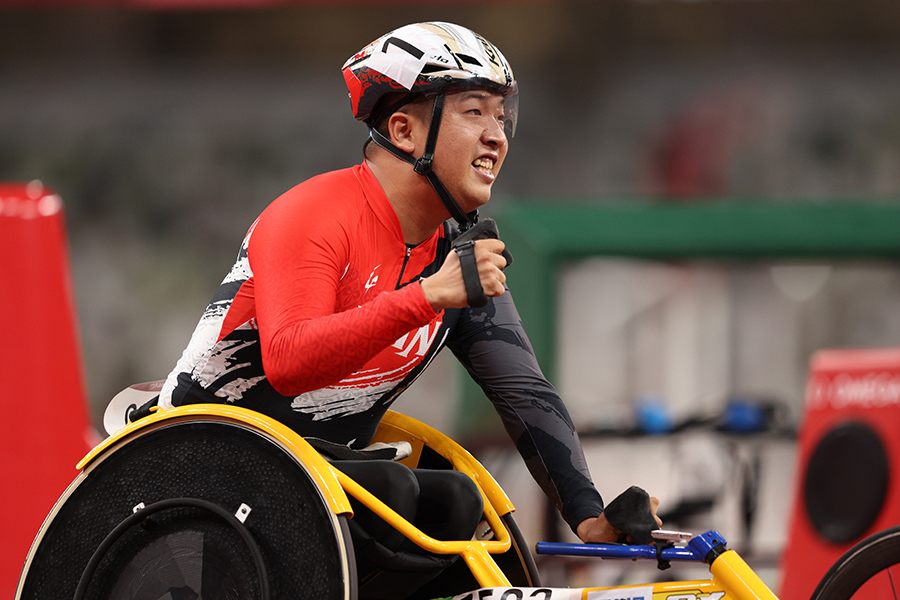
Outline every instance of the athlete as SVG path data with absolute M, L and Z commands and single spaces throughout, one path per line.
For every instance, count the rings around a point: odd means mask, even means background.
M 517 85 L 508 62 L 494 45 L 466 28 L 446 23 L 419 23 L 393 30 L 352 56 L 342 68 L 355 117 L 370 127 L 362 164 L 311 178 L 274 200 L 249 229 L 235 263 L 203 315 L 184 354 L 168 378 L 158 401 L 164 407 L 201 402 L 227 402 L 268 414 L 304 436 L 359 450 L 369 443 L 384 412 L 446 345 L 488 395 L 531 473 L 579 537 L 588 542 L 614 542 L 620 533 L 605 519 L 603 500 L 592 483 L 574 426 L 558 394 L 542 374 L 505 283 L 508 255 L 500 239 L 482 239 L 453 248 L 453 241 L 476 222 L 505 159 L 517 119 Z M 481 498 L 471 481 L 451 471 L 411 470 L 393 461 L 334 460 L 335 464 L 435 538 L 469 539 L 481 517 Z M 399 556 L 409 570 L 429 571 L 417 559 L 438 561 L 437 572 L 447 566 L 447 557 L 418 557 L 414 546 L 359 505 L 351 524 L 360 572 L 360 597 L 406 597 L 397 586 L 419 587 L 424 582 L 391 572 Z M 484 307 L 469 306 L 474 281 L 487 298 Z

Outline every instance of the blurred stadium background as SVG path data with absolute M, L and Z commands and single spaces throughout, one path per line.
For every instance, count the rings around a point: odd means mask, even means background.
M 494 42 L 511 61 L 520 83 L 521 126 L 487 212 L 498 217 L 520 205 L 657 203 L 666 206 L 708 206 L 729 202 L 840 204 L 847 207 L 891 204 L 900 196 L 900 5 L 894 0 L 659 0 L 456 2 L 274 2 L 251 0 L 0 0 L 0 181 L 41 180 L 63 197 L 91 418 L 98 429 L 107 400 L 130 383 L 164 378 L 180 354 L 200 313 L 231 263 L 245 229 L 272 198 L 311 175 L 359 162 L 366 129 L 352 119 L 339 69 L 347 57 L 377 36 L 407 22 L 444 19 L 468 26 Z M 658 398 L 674 421 L 717 413 L 737 394 L 775 406 L 786 430 L 796 426 L 802 411 L 803 389 L 811 353 L 825 347 L 897 345 L 900 335 L 900 271 L 882 256 L 836 261 L 823 258 L 667 260 L 597 257 L 568 262 L 554 275 L 559 302 L 553 309 L 554 378 L 584 432 L 633 427 L 636 399 Z M 717 464 L 701 439 L 680 447 L 680 484 L 650 476 L 675 502 L 690 480 L 694 489 L 733 490 L 714 517 L 760 556 L 776 557 L 782 546 L 791 486 L 793 441 L 789 435 L 769 442 L 762 458 L 779 466 L 764 490 L 769 515 L 753 533 L 742 528 L 734 464 L 747 465 L 746 449 L 728 447 Z M 443 360 L 397 406 L 465 439 L 458 412 L 467 394 L 453 365 Z M 516 486 L 522 475 L 480 436 L 470 439 Z M 650 463 L 673 452 L 653 438 L 647 445 Z M 531 507 L 533 492 L 524 483 L 520 504 Z M 603 481 L 609 467 L 599 458 L 594 478 Z

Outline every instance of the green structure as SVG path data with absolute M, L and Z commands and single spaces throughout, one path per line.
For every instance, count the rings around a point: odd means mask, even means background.
M 559 266 L 564 262 L 595 256 L 632 257 L 666 261 L 690 259 L 755 260 L 769 259 L 894 260 L 900 257 L 900 202 L 854 202 L 738 201 L 680 204 L 635 201 L 568 204 L 557 202 L 536 202 L 513 205 L 496 216 L 502 237 L 517 261 L 506 273 L 540 364 L 550 380 L 554 382 L 556 350 L 555 330 Z M 464 429 L 479 429 L 479 423 L 491 422 L 491 408 L 481 400 L 481 390 L 465 377 L 460 424 Z

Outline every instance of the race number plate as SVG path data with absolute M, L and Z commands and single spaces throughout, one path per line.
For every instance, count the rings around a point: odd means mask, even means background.
M 541 588 L 508 588 L 502 587 L 484 588 L 455 596 L 452 600 L 653 600 L 653 586 L 637 586 L 635 587 L 622 587 L 606 589 L 599 589 Z

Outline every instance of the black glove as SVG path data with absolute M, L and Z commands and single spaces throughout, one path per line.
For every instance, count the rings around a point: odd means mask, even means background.
M 659 528 L 658 524 L 650 508 L 650 495 L 640 487 L 632 486 L 609 503 L 604 510 L 608 522 L 614 527 L 622 532 L 618 542 L 639 545 L 651 544 L 653 540 L 651 532 Z

